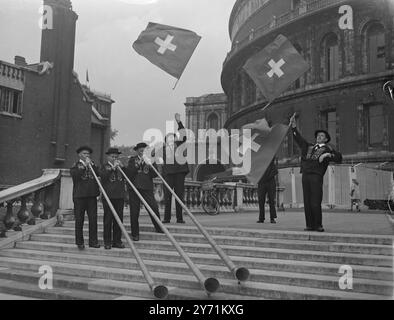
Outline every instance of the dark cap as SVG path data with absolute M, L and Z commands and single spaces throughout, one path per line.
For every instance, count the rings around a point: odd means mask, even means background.
M 135 151 L 139 150 L 139 149 L 148 147 L 148 146 L 147 144 L 142 142 L 143 143 L 138 143 L 134 148 Z
M 91 147 L 87 146 L 83 146 L 79 147 L 76 151 L 77 154 L 81 153 L 83 151 L 87 151 L 92 154 L 93 153 L 93 149 Z
M 324 133 L 327 139 L 327 143 L 329 143 L 331 141 L 331 137 L 329 133 L 327 131 L 323 130 L 317 130 L 315 133 L 315 137 L 316 139 L 319 133 Z
M 119 155 L 123 153 L 121 152 L 120 152 L 118 148 L 109 148 L 107 152 L 106 151 L 106 155 L 114 154 L 118 154 Z

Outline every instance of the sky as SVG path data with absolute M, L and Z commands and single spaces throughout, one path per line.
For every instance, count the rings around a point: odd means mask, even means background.
M 89 72 L 90 88 L 109 93 L 116 102 L 113 106 L 112 127 L 119 132 L 113 144 L 130 146 L 140 141 L 147 129 L 156 128 L 165 132 L 166 121 L 173 120 L 175 113 L 180 113 L 183 121 L 185 116 L 185 105 L 186 97 L 196 97 L 206 94 L 223 92 L 220 81 L 220 76 L 224 59 L 231 46 L 228 31 L 229 16 L 236 0 L 72 0 L 74 11 L 78 14 L 74 71 L 78 72 L 81 83 L 85 83 L 87 69 Z M 191 30 L 199 34 L 202 38 L 177 87 L 174 91 L 175 79 L 140 56 L 132 48 L 132 44 L 146 27 L 149 21 Z M 0 0 L 0 60 L 13 62 L 15 54 L 24 56 L 29 64 L 39 62 L 40 52 L 41 30 L 39 26 L 39 8 L 42 4 L 42 0 Z

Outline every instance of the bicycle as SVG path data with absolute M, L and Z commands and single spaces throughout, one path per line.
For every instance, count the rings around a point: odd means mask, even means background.
M 214 181 L 216 177 L 202 184 L 202 191 L 203 193 L 201 203 L 202 201 L 202 207 L 205 212 L 210 215 L 218 215 L 220 212 L 220 204 L 217 195 L 215 186 Z

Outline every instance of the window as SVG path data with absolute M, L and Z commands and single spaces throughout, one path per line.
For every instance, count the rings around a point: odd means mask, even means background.
M 331 137 L 331 141 L 330 143 L 335 146 L 337 145 L 337 113 L 334 109 L 329 111 L 323 111 L 321 114 L 322 123 L 321 124 L 322 128 L 326 130 L 328 132 Z
M 0 87 L 0 112 L 6 112 L 10 114 L 14 114 L 21 115 L 21 92 L 16 90 L 3 87 Z
M 386 65 L 386 57 L 385 50 L 386 46 L 385 39 L 384 28 L 379 24 L 375 24 L 368 28 L 367 33 L 367 47 L 369 72 L 380 72 L 385 71 Z
M 219 129 L 219 121 L 218 116 L 214 113 L 213 113 L 209 115 L 207 120 L 208 124 L 208 129 L 212 129 L 217 130 Z
M 373 148 L 374 147 L 379 147 L 383 145 L 384 135 L 385 123 L 385 119 L 383 111 L 383 107 L 380 105 L 376 105 L 374 106 L 370 106 L 367 110 L 367 132 L 368 146 Z
M 299 89 L 301 86 L 301 80 L 305 77 L 303 76 L 300 77 L 295 81 L 294 86 L 293 88 L 295 89 Z M 295 43 L 294 46 L 297 51 L 298 51 L 301 56 L 303 56 L 303 51 L 301 46 L 297 43 Z
M 327 81 L 331 81 L 339 79 L 339 51 L 338 40 L 336 35 L 332 34 L 333 35 L 328 36 L 326 40 L 326 59 Z
M 302 0 L 292 0 L 292 10 L 294 10 L 300 7 L 301 1 Z

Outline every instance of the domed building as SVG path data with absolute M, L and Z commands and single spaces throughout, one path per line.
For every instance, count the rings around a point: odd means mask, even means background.
M 315 130 L 319 128 L 325 129 L 332 135 L 332 144 L 343 153 L 345 163 L 393 164 L 394 158 L 394 107 L 391 100 L 384 95 L 382 88 L 385 82 L 394 79 L 394 2 L 387 0 L 357 0 L 353 1 L 329 0 L 237 0 L 232 11 L 229 24 L 229 31 L 233 47 L 225 59 L 221 76 L 222 86 L 228 98 L 228 117 L 224 127 L 228 129 L 239 128 L 246 124 L 264 117 L 273 123 L 287 123 L 296 111 L 299 130 L 306 139 L 312 141 Z M 242 68 L 248 59 L 272 42 L 280 34 L 286 36 L 298 51 L 310 65 L 310 69 L 285 92 L 275 100 L 270 108 L 263 112 L 262 108 L 268 103 L 265 98 Z M 281 166 L 296 166 L 299 162 L 299 150 L 289 133 L 278 155 Z M 340 23 L 347 14 L 346 29 Z

